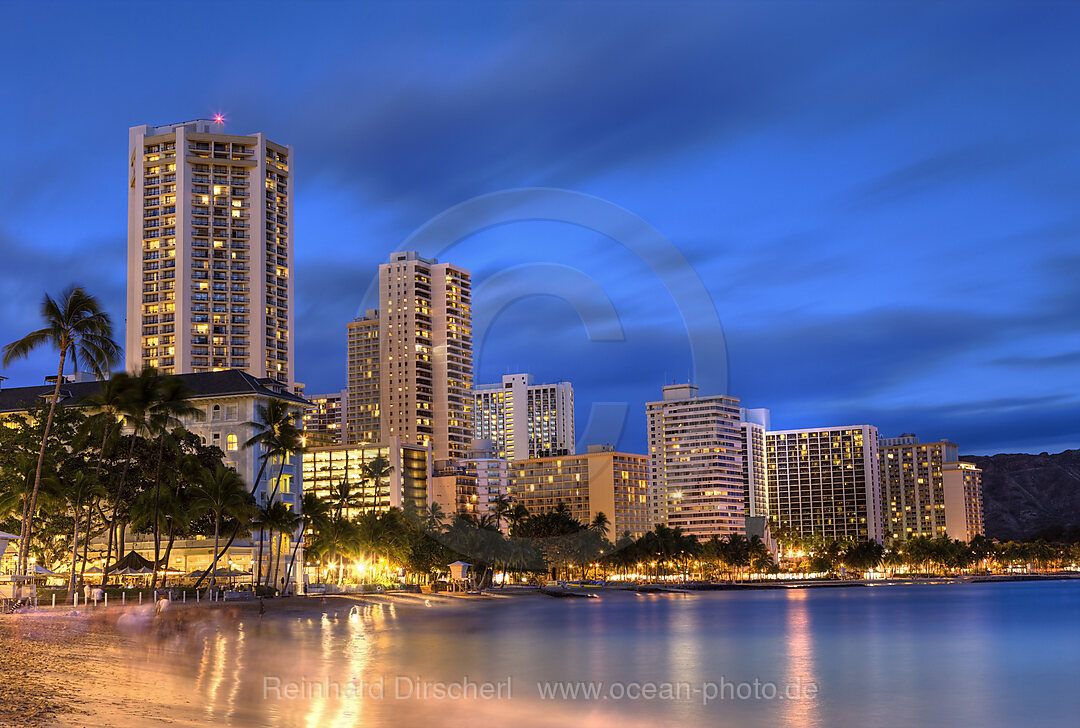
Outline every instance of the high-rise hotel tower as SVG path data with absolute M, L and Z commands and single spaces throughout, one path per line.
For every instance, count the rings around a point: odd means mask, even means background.
M 746 512 L 739 399 L 723 395 L 699 396 L 697 386 L 689 384 L 663 386 L 662 400 L 646 403 L 648 425 L 649 501 L 654 522 L 671 527 L 681 527 L 684 533 L 702 538 L 745 532 Z
M 465 459 L 472 441 L 472 380 L 471 272 L 452 264 L 423 258 L 413 251 L 392 253 L 390 261 L 379 267 L 379 310 L 371 310 L 349 325 L 348 374 L 348 436 L 353 443 L 370 439 L 378 431 L 380 442 L 387 443 L 396 436 L 404 444 L 430 447 L 434 460 Z
M 269 141 L 262 133 L 245 136 L 225 134 L 221 121 L 198 120 L 157 127 L 135 126 L 129 131 L 128 276 L 126 367 L 131 372 L 151 365 L 167 375 L 237 369 L 295 387 L 294 350 L 292 194 L 293 148 Z
M 574 402 L 572 385 L 568 382 L 545 384 L 535 384 L 530 373 L 503 375 L 501 383 L 476 386 L 474 390 L 473 417 L 475 438 L 492 441 L 495 456 L 509 460 L 574 455 L 575 449 Z

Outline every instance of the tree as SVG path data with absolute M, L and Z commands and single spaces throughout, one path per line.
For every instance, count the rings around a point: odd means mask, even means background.
M 873 570 L 882 564 L 884 557 L 884 548 L 873 540 L 851 544 L 845 549 L 842 555 L 843 564 L 855 571 L 863 573 Z
M 364 506 L 364 497 L 362 493 L 355 490 L 351 482 L 343 477 L 336 485 L 331 482 L 329 488 L 329 496 L 334 508 L 336 517 L 350 517 L 354 515 L 350 511 L 361 511 Z
M 285 583 L 289 585 L 298 548 L 304 540 L 306 533 L 310 532 L 314 535 L 324 528 L 330 518 L 331 510 L 330 505 L 316 494 L 311 491 L 303 495 L 300 514 L 294 522 L 294 528 L 301 527 L 301 533 L 295 538 L 292 551 L 286 573 Z
M 214 521 L 214 547 L 211 567 L 209 572 L 216 581 L 219 540 L 222 521 L 228 517 L 241 522 L 251 517 L 254 504 L 240 476 L 232 469 L 219 465 L 213 471 L 203 470 L 199 482 L 194 486 L 192 504 L 196 512 L 213 514 Z
M 597 512 L 589 526 L 589 529 L 594 532 L 599 534 L 601 537 L 606 539 L 610 524 L 610 519 L 602 512 Z
M 372 482 L 374 489 L 374 494 L 372 506 L 372 512 L 375 512 L 378 505 L 379 495 L 381 491 L 382 482 L 389 477 L 393 470 L 387 458 L 381 455 L 379 455 L 365 463 L 362 469 L 364 480 Z
M 508 524 L 508 529 L 511 536 L 516 535 L 519 528 L 529 517 L 529 512 L 526 506 L 520 503 L 517 503 L 505 513 L 505 518 Z
M 281 558 L 281 549 L 279 539 L 274 539 L 274 534 L 293 534 L 299 524 L 299 519 L 282 501 L 273 501 L 261 514 L 263 523 L 270 535 L 270 564 L 267 569 L 267 585 L 277 588 L 277 577 L 279 565 Z M 279 543 L 277 557 L 273 554 L 275 542 Z
M 151 408 L 157 395 L 158 379 L 157 371 L 151 367 L 146 367 L 137 376 L 117 375 L 125 377 L 120 402 L 120 411 L 123 424 L 130 429 L 129 446 L 115 495 L 109 525 L 108 542 L 101 582 L 102 588 L 107 584 L 112 556 L 112 549 L 125 488 L 137 443 L 153 432 L 153 421 L 151 417 Z
M 33 490 L 23 512 L 19 566 L 21 573 L 26 573 L 32 527 L 33 513 L 36 508 L 45 456 L 46 446 L 60 394 L 67 358 L 71 358 L 74 370 L 78 371 L 80 360 L 100 379 L 119 361 L 119 347 L 113 339 L 111 318 L 102 309 L 98 300 L 80 287 L 73 286 L 65 290 L 58 301 L 46 294 L 41 305 L 41 314 L 47 325 L 4 347 L 3 364 L 6 368 L 14 361 L 25 358 L 34 350 L 42 346 L 51 346 L 59 351 L 57 378 L 51 398 L 38 459 Z
M 318 533 L 312 545 L 312 552 L 319 558 L 328 564 L 333 560 L 337 560 L 338 576 L 338 584 L 343 582 L 344 561 L 345 557 L 355 554 L 359 546 L 359 534 L 356 524 L 348 519 L 335 517 L 330 518 L 326 524 Z
M 71 603 L 75 593 L 77 576 L 76 572 L 80 533 L 79 528 L 81 517 L 81 509 L 85 507 L 89 512 L 93 508 L 92 501 L 103 494 L 104 490 L 91 475 L 81 470 L 76 472 L 73 479 L 63 490 L 63 497 L 72 513 L 73 527 L 71 558 L 71 568 L 66 599 L 67 603 Z M 89 540 L 89 532 L 83 535 L 84 540 Z
M 501 531 L 502 529 L 502 522 L 512 508 L 512 503 L 510 498 L 506 494 L 500 493 L 490 501 L 489 506 L 491 511 L 495 517 L 496 528 Z
M 275 398 L 269 400 L 266 406 L 258 405 L 256 409 L 257 419 L 245 424 L 255 430 L 255 434 L 244 443 L 244 449 L 261 446 L 262 450 L 260 469 L 252 486 L 252 495 L 256 493 L 267 465 L 271 459 L 278 458 L 281 464 L 277 481 L 268 500 L 272 500 L 278 489 L 285 461 L 289 455 L 302 451 L 302 435 L 295 425 L 295 414 L 287 401 Z
M 154 396 L 147 413 L 150 431 L 156 434 L 159 446 L 154 481 L 153 512 L 154 568 L 151 585 L 152 590 L 157 587 L 158 567 L 160 559 L 161 533 L 158 516 L 161 494 L 161 467 L 167 443 L 173 445 L 183 431 L 181 418 L 194 415 L 198 411 L 189 401 L 191 393 L 180 377 L 168 376 L 157 380 Z M 173 438 L 170 434 L 179 429 L 177 437 Z
M 272 491 L 268 497 L 264 499 L 264 503 L 272 502 L 279 488 L 285 462 L 290 453 L 299 453 L 302 449 L 302 435 L 294 423 L 295 416 L 288 402 L 272 397 L 265 406 L 256 405 L 257 420 L 245 423 L 256 432 L 242 445 L 246 449 L 258 446 L 262 449 L 260 468 L 251 489 L 251 495 L 255 495 L 268 464 L 275 457 L 280 460 L 279 474 Z M 261 568 L 264 539 L 263 530 L 260 526 L 258 560 Z M 229 538 L 226 549 L 230 546 L 236 535 L 235 531 Z

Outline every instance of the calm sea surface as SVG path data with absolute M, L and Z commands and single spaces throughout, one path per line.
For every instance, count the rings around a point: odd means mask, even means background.
M 170 645 L 149 647 L 121 668 L 130 679 L 150 680 L 161 698 L 160 715 L 187 724 L 280 726 L 431 725 L 734 726 L 1080 726 L 1080 581 L 719 592 L 684 595 L 612 594 L 596 599 L 518 598 L 453 607 L 365 605 L 351 613 L 333 605 L 324 616 L 245 622 L 240 630 L 209 631 Z

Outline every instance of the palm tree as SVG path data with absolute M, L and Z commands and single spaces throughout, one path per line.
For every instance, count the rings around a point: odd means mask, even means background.
M 369 461 L 363 465 L 362 470 L 363 477 L 365 481 L 370 481 L 374 487 L 374 494 L 372 506 L 372 513 L 376 511 L 381 490 L 382 481 L 390 476 L 393 469 L 386 457 L 379 455 Z
M 507 521 L 510 535 L 514 535 L 515 531 L 529 518 L 529 513 L 527 507 L 520 503 L 516 503 L 511 509 L 506 512 L 505 517 Z
M 296 525 L 296 518 L 292 513 L 287 505 L 280 501 L 275 501 L 259 509 L 259 521 L 269 534 L 270 549 L 269 558 L 270 562 L 267 566 L 266 573 L 266 585 L 276 587 L 278 567 L 281 557 L 279 544 L 277 556 L 275 559 L 274 546 L 276 541 L 274 537 L 275 533 L 291 533 L 295 531 Z
M 356 491 L 348 480 L 343 478 L 336 486 L 331 482 L 329 489 L 329 495 L 337 518 L 345 517 L 346 511 L 361 510 L 364 505 L 364 495 Z
M 136 443 L 139 438 L 149 436 L 152 432 L 151 408 L 155 400 L 158 383 L 158 374 L 154 368 L 146 367 L 136 376 L 128 376 L 125 381 L 120 404 L 120 410 L 123 424 L 131 430 L 128 451 L 114 498 L 112 513 L 109 522 L 109 534 L 101 585 L 103 587 L 107 584 L 114 540 L 114 536 L 127 478 L 134 453 Z
M 296 559 L 297 550 L 304 539 L 304 534 L 310 531 L 314 535 L 328 524 L 331 514 L 331 508 L 329 504 L 312 491 L 303 495 L 300 515 L 295 517 L 293 529 L 300 527 L 301 531 L 294 541 L 293 547 L 286 573 L 285 584 L 290 583 L 292 569 Z
M 610 524 L 610 519 L 602 512 L 597 512 L 597 513 L 588 527 L 590 531 L 592 531 L 600 535 L 601 537 L 606 539 Z
M 245 423 L 256 433 L 243 444 L 244 449 L 260 446 L 262 451 L 260 468 L 251 489 L 251 495 L 255 495 L 269 462 L 275 457 L 280 460 L 279 475 L 272 492 L 268 498 L 264 498 L 264 502 L 271 502 L 276 494 L 279 486 L 285 462 L 289 454 L 300 451 L 303 445 L 301 433 L 294 424 L 295 415 L 286 401 L 274 398 L 269 400 L 266 406 L 260 405 L 256 406 L 257 420 Z M 263 531 L 260 526 L 258 560 L 261 568 L 264 537 Z M 230 536 L 226 549 L 231 545 L 236 533 Z
M 161 535 L 158 516 L 160 505 L 161 477 L 161 467 L 167 441 L 171 439 L 170 434 L 177 429 L 183 430 L 181 418 L 193 416 L 198 410 L 191 404 L 189 399 L 191 392 L 181 378 L 174 376 L 167 376 L 156 381 L 155 395 L 148 410 L 148 420 L 151 432 L 156 433 L 159 442 L 157 466 L 155 472 L 155 480 L 153 506 L 154 571 L 152 576 L 151 589 L 156 589 L 160 556 Z
M 437 532 L 441 530 L 445 521 L 445 514 L 440 504 L 436 502 L 431 502 L 424 513 L 425 523 L 428 530 L 433 532 Z
M 73 528 L 71 566 L 71 572 L 68 585 L 67 603 L 71 603 L 75 592 L 77 575 L 76 571 L 80 533 L 81 509 L 85 507 L 88 511 L 92 511 L 93 505 L 91 501 L 102 494 L 103 490 L 94 478 L 85 471 L 78 471 L 69 485 L 64 489 L 63 496 L 71 511 L 74 523 Z M 88 530 L 83 537 L 85 541 L 89 541 L 90 534 Z
M 336 559 L 338 571 L 338 584 L 343 582 L 344 557 L 353 555 L 358 550 L 360 537 L 357 525 L 349 519 L 332 517 L 320 531 L 313 543 L 311 551 L 326 563 Z
M 19 566 L 21 573 L 26 573 L 33 517 L 37 502 L 47 443 L 60 393 L 66 363 L 69 356 L 76 372 L 81 359 L 100 380 L 119 359 L 119 347 L 112 337 L 112 321 L 102 309 L 98 300 L 80 287 L 73 286 L 65 290 L 58 301 L 45 294 L 40 310 L 47 326 L 3 347 L 3 364 L 6 368 L 14 361 L 25 358 L 34 350 L 46 344 L 60 351 L 57 378 L 52 394 L 37 465 L 34 487 L 23 512 Z
M 193 490 L 192 506 L 199 513 L 213 512 L 214 518 L 214 548 L 211 567 L 209 572 L 216 581 L 221 522 L 228 517 L 241 522 L 250 517 L 253 509 L 252 499 L 239 475 L 233 470 L 219 464 L 212 472 L 204 469 L 199 482 Z
M 287 401 L 275 398 L 270 400 L 266 406 L 258 405 L 256 409 L 258 419 L 244 424 L 256 431 L 243 445 L 245 449 L 257 446 L 262 447 L 261 465 L 251 490 L 252 496 L 256 493 L 268 463 L 274 457 L 280 458 L 282 466 L 288 454 L 297 452 L 302 446 L 302 436 L 294 423 L 295 415 Z
M 506 517 L 512 506 L 512 500 L 505 494 L 501 493 L 490 501 L 489 507 L 495 517 L 495 522 L 497 530 L 502 530 L 502 520 Z

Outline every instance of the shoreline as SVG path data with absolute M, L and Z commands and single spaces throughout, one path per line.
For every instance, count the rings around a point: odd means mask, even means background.
M 540 587 L 508 587 L 481 594 L 427 594 L 405 593 L 351 594 L 267 599 L 263 617 L 258 616 L 259 600 L 173 605 L 166 614 L 157 616 L 152 605 L 89 609 L 74 613 L 69 609 L 47 608 L 0 618 L 0 725 L 16 728 L 75 728 L 88 725 L 118 726 L 166 722 L 182 727 L 194 707 L 188 695 L 158 694 L 154 685 L 120 678 L 133 661 L 149 659 L 166 660 L 171 650 L 184 649 L 208 637 L 269 629 L 271 634 L 299 622 L 350 620 L 354 609 L 389 608 L 407 613 L 412 620 L 424 619 L 424 612 L 433 609 L 452 619 L 455 612 L 501 601 L 526 605 L 551 600 Z M 567 587 L 567 591 L 594 593 L 602 597 L 616 594 L 655 593 L 682 596 L 701 591 L 967 584 L 979 583 L 1072 581 L 1080 575 L 1015 575 L 887 580 L 805 581 L 800 583 L 718 584 L 708 589 L 685 589 L 678 585 L 628 585 L 587 588 Z

